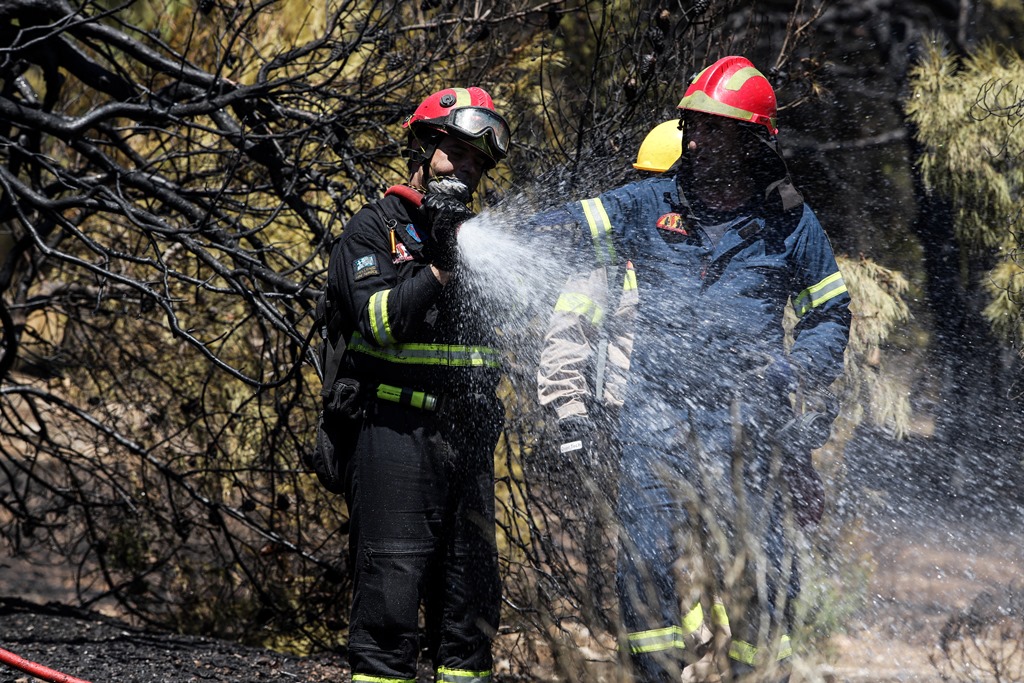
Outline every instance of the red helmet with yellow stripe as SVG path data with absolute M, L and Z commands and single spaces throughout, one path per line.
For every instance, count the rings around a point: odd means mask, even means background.
M 727 56 L 707 67 L 694 77 L 678 105 L 678 109 L 694 111 L 745 121 L 764 126 L 772 136 L 779 132 L 776 125 L 777 107 L 775 92 L 766 77 L 744 56 Z
M 478 87 L 463 88 L 447 88 L 429 95 L 403 123 L 403 127 L 410 129 L 417 138 L 427 142 L 436 141 L 438 132 L 451 135 L 480 149 L 495 163 L 507 156 L 510 140 L 510 129 L 504 118 L 496 112 L 492 99 L 486 91 Z

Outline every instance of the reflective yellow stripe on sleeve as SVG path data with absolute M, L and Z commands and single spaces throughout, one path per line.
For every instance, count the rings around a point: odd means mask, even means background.
M 564 292 L 559 296 L 554 309 L 557 312 L 567 313 L 579 316 L 588 320 L 594 325 L 598 325 L 604 317 L 604 310 L 592 299 L 581 293 L 575 292 Z
M 368 302 L 371 331 L 376 342 L 381 346 L 386 346 L 394 342 L 388 316 L 388 300 L 391 289 L 376 292 L 372 294 Z
M 609 265 L 615 262 L 615 252 L 611 237 L 611 223 L 602 202 L 598 197 L 580 201 L 589 227 L 594 245 L 597 263 L 601 265 Z
M 626 270 L 624 278 L 623 287 L 623 291 L 632 291 L 637 289 L 637 281 L 634 267 L 631 261 L 627 261 L 626 266 Z
M 662 651 L 670 649 L 686 649 L 686 638 L 697 638 L 703 626 L 704 616 L 702 605 L 698 603 L 683 617 L 682 626 L 671 626 L 649 630 L 629 633 L 628 637 L 631 653 L 639 654 Z
M 797 317 L 803 317 L 811 310 L 823 304 L 832 298 L 846 292 L 847 288 L 841 272 L 837 271 L 801 292 L 792 304 Z

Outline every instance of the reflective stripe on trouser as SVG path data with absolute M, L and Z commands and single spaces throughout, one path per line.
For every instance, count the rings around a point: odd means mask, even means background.
M 655 652 L 673 649 L 685 649 L 689 640 L 689 647 L 693 647 L 699 639 L 703 623 L 703 610 L 699 603 L 685 616 L 681 626 L 674 625 L 662 628 L 632 632 L 627 635 L 631 654 L 639 654 Z
M 754 666 L 758 658 L 758 648 L 744 641 L 733 638 L 730 642 L 728 654 L 730 659 L 752 666 Z M 790 637 L 786 635 L 781 637 L 775 659 L 777 661 L 782 661 L 793 655 Z
M 450 668 L 448 667 L 441 667 L 437 669 L 436 683 L 489 683 L 491 680 L 491 671 L 474 671 Z
M 730 659 L 752 666 L 756 663 L 759 650 L 755 645 L 738 638 L 731 637 L 728 653 Z M 712 609 L 712 622 L 716 627 L 723 628 L 731 635 L 731 627 L 725 607 L 721 602 L 715 602 Z M 782 661 L 792 656 L 792 650 L 791 639 L 789 635 L 782 635 L 779 639 L 778 650 L 775 657 L 775 661 Z
M 352 679 L 353 683 L 416 683 L 416 679 L 399 678 L 367 675 L 363 674 L 353 674 Z
M 348 655 L 356 682 L 415 680 L 418 656 L 425 639 L 430 659 L 451 671 L 483 672 L 492 669 L 491 640 L 499 622 L 500 588 L 494 530 L 493 450 L 501 424 L 496 418 L 465 414 L 465 407 L 456 404 L 458 425 L 468 424 L 465 435 L 451 435 L 435 412 L 411 410 L 393 402 L 379 401 L 363 422 L 346 470 L 346 499 L 350 512 L 350 564 L 354 582 Z M 426 634 L 420 637 L 420 605 L 425 606 Z

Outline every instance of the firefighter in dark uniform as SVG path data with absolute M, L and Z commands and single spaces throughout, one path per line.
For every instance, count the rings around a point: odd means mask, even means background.
M 350 554 L 354 585 L 348 649 L 354 682 L 414 682 L 420 649 L 419 608 L 426 607 L 426 650 L 435 663 L 438 681 L 478 682 L 491 680 L 491 642 L 499 623 L 500 589 L 494 531 L 493 452 L 505 413 L 495 391 L 501 369 L 493 328 L 458 275 L 457 227 L 472 215 L 467 205 L 483 174 L 507 155 L 511 131 L 483 89 L 447 88 L 428 96 L 403 125 L 408 130 L 410 179 L 356 213 L 345 227 L 331 254 L 326 300 L 329 339 L 344 337 L 345 350 L 325 404 L 337 408 L 334 419 L 325 411 L 324 425 L 339 453 L 344 492 L 350 512 Z
M 723 680 L 784 680 L 792 648 L 789 634 L 799 583 L 792 527 L 783 521 L 791 513 L 804 525 L 816 522 L 822 507 L 821 485 L 810 461 L 811 450 L 824 444 L 837 406 L 826 389 L 841 372 L 850 323 L 849 296 L 825 232 L 792 183 L 776 144 L 776 97 L 768 80 L 744 57 L 726 57 L 696 75 L 680 103 L 683 138 L 674 220 L 643 218 L 659 211 L 620 211 L 632 204 L 622 197 L 587 208 L 584 219 L 598 254 L 609 264 L 626 262 L 636 307 L 617 431 L 619 448 L 618 513 L 622 528 L 618 582 L 627 649 L 638 681 Z M 578 298 L 557 310 L 547 337 L 540 376 L 540 394 L 559 392 L 552 404 L 570 434 L 581 425 L 576 407 L 592 403 L 601 325 L 585 317 Z M 798 318 L 788 349 L 782 318 L 788 302 Z M 633 206 L 657 201 L 645 188 L 629 192 Z M 584 378 L 570 389 L 564 377 Z

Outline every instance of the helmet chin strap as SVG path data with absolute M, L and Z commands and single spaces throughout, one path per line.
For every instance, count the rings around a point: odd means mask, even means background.
M 438 146 L 442 136 L 435 137 L 431 134 L 430 138 L 435 138 L 425 140 L 419 136 L 412 138 L 421 145 L 419 150 L 414 149 L 411 145 L 407 148 L 406 153 L 411 161 L 419 164 L 422 170 L 422 185 L 426 187 L 430 179 L 431 174 L 430 163 Z
M 422 173 L 422 184 L 425 188 L 430 181 L 431 173 L 430 163 L 437 147 L 436 143 L 427 144 L 421 151 L 413 151 L 409 154 L 412 159 L 419 162 Z

